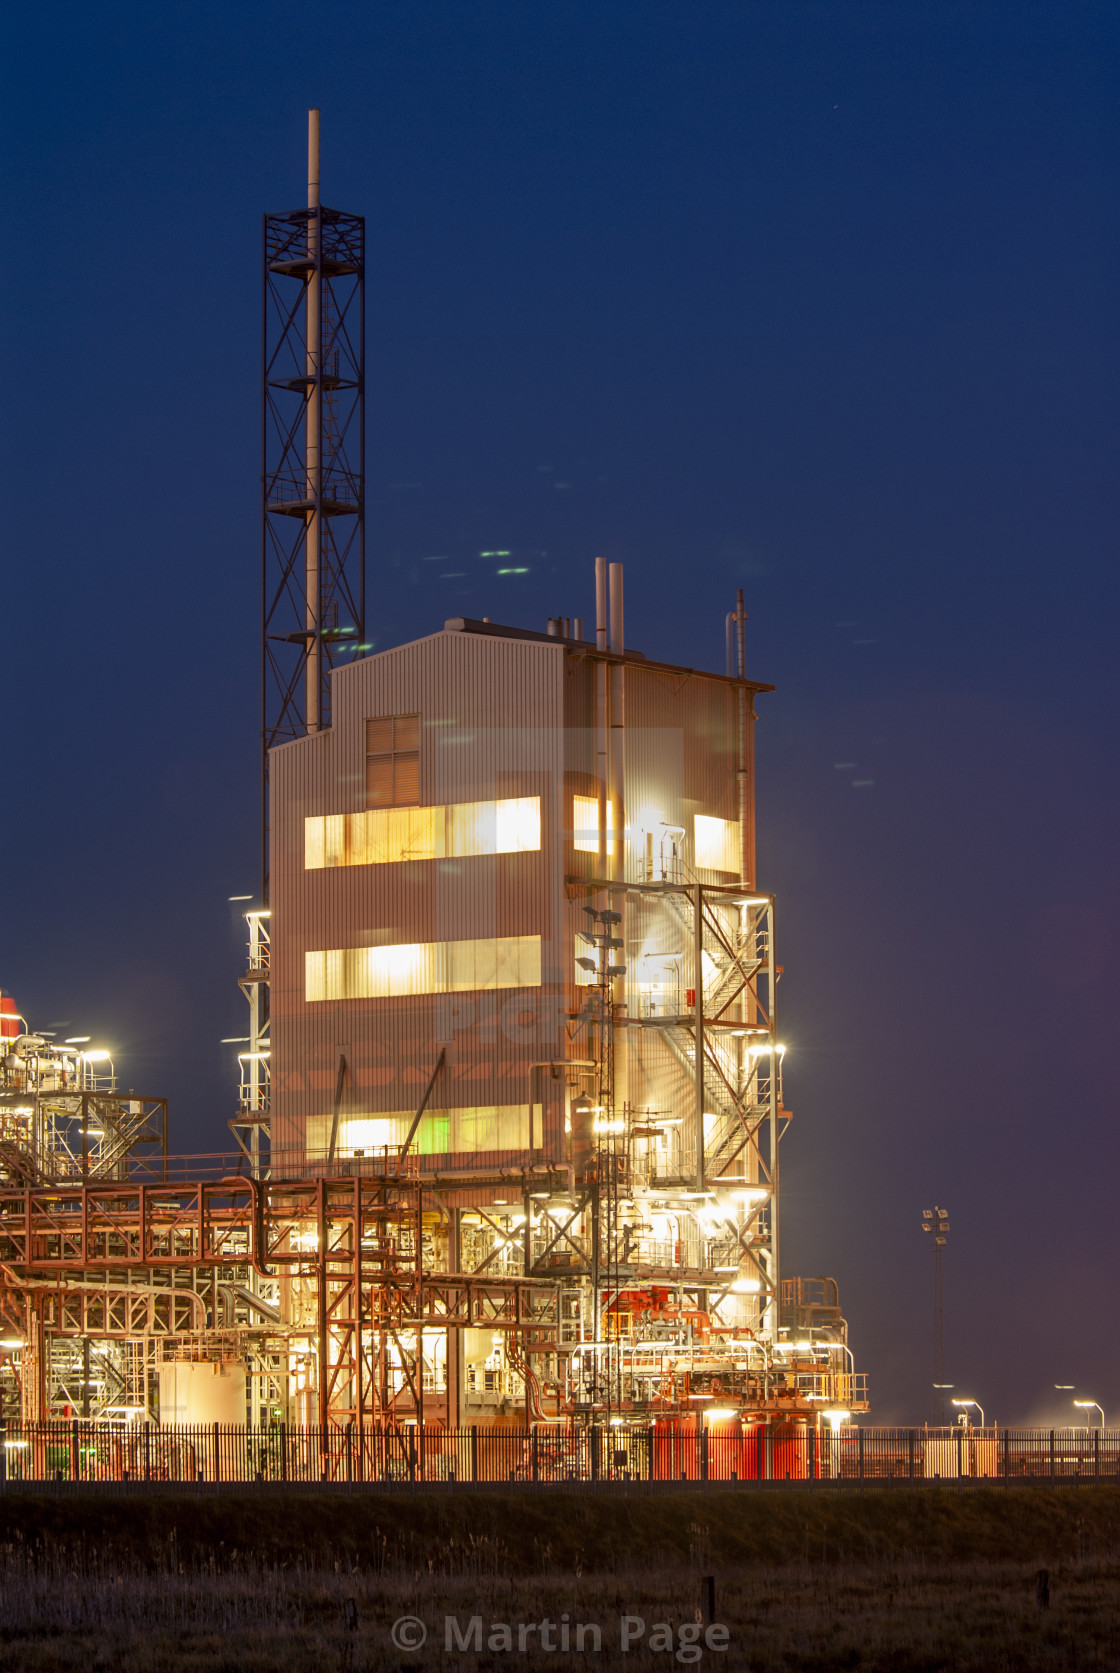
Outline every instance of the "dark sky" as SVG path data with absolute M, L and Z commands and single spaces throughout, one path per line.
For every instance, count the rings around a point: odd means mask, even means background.
M 370 638 L 386 647 L 464 613 L 538 626 L 552 613 L 591 615 L 594 553 L 626 560 L 628 639 L 664 659 L 721 666 L 723 612 L 747 589 L 751 675 L 776 684 L 758 732 L 762 881 L 779 892 L 788 1100 L 797 1113 L 783 1151 L 786 1271 L 836 1274 L 880 1421 L 921 1421 L 928 1411 L 932 1280 L 919 1210 L 938 1202 L 953 1213 L 946 1273 L 947 1376 L 1001 1422 L 1072 1417 L 1060 1382 L 1117 1409 L 1118 988 L 1116 578 L 1116 11 L 1103 3 L 654 0 L 406 0 L 385 4 L 69 4 L 8 14 L 3 72 L 5 475 L 0 708 L 6 727 L 0 980 L 40 1027 L 60 1023 L 113 1044 L 127 1084 L 170 1095 L 176 1149 L 224 1146 L 234 1071 L 218 1040 L 243 1031 L 233 896 L 256 886 L 259 214 L 304 202 L 306 106 L 322 105 L 324 200 L 368 216 Z M 493 548 L 525 553 L 526 576 L 496 577 Z

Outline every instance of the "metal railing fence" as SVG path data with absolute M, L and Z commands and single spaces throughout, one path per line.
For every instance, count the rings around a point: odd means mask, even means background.
M 1120 1430 L 958 1429 L 844 1427 L 837 1430 L 732 1423 L 712 1426 L 666 1419 L 647 1426 L 538 1424 L 531 1428 L 479 1425 L 450 1430 L 437 1425 L 300 1427 L 205 1424 L 183 1426 L 119 1425 L 73 1419 L 32 1424 L 0 1423 L 0 1482 L 329 1483 L 750 1483 L 843 1485 L 960 1482 L 1092 1481 L 1120 1479 Z

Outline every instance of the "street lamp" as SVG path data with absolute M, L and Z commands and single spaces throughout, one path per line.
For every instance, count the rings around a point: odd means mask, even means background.
M 1083 1408 L 1096 1409 L 1100 1414 L 1100 1426 L 1103 1431 L 1105 1425 L 1105 1416 L 1102 1408 L 1098 1402 L 1087 1400 L 1074 1400 L 1073 1403 L 1076 1407 Z
M 953 1398 L 952 1404 L 957 1407 L 967 1408 L 974 1407 L 980 1412 L 980 1428 L 982 1429 L 986 1426 L 983 1409 L 977 1401 L 969 1399 L 957 1399 Z
M 934 1388 L 944 1388 L 944 1351 L 942 1285 L 942 1257 L 950 1228 L 948 1211 L 937 1206 L 922 1211 L 922 1232 L 932 1235 L 934 1256 L 934 1297 L 933 1342 Z M 942 1393 L 940 1411 L 941 1421 L 944 1425 L 944 1396 Z

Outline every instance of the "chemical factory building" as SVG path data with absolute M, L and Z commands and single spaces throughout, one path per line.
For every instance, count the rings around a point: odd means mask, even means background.
M 12 1014 L 0 1098 L 6 1145 L 0 1216 L 3 1315 L 19 1333 L 15 1365 L 0 1364 L 0 1394 L 30 1419 L 56 1413 L 214 1423 L 216 1413 L 348 1433 L 346 1469 L 376 1470 L 386 1436 L 434 1426 L 453 1449 L 464 1425 L 604 1425 L 646 1435 L 650 1424 L 741 1423 L 745 1434 L 806 1435 L 866 1407 L 833 1281 L 781 1277 L 778 1142 L 788 1118 L 782 1096 L 773 900 L 754 878 L 752 730 L 758 684 L 744 678 L 740 600 L 738 673 L 719 675 L 649 660 L 623 644 L 621 571 L 598 564 L 596 638 L 563 621 L 543 633 L 456 619 L 432 636 L 332 671 L 328 726 L 273 749 L 270 908 L 251 910 L 247 991 L 256 1020 L 263 983 L 271 982 L 271 1044 L 250 1049 L 239 1120 L 253 1141 L 214 1182 L 168 1175 L 165 1104 L 118 1095 L 105 1055 L 40 1039 Z
M 372 1155 L 404 1144 L 431 1084 L 412 1142 L 424 1174 L 538 1166 L 580 1174 L 603 1126 L 597 1032 L 585 1002 L 601 981 L 588 906 L 621 911 L 606 967 L 626 970 L 608 984 L 616 1006 L 613 1077 L 614 1120 L 636 1111 L 655 1128 L 645 1147 L 661 1173 L 684 1179 L 696 1165 L 696 1073 L 671 1036 L 673 1019 L 693 1019 L 696 988 L 731 975 L 734 960 L 718 946 L 702 950 L 699 979 L 688 896 L 667 898 L 663 887 L 695 882 L 726 890 L 753 869 L 749 793 L 740 794 L 739 754 L 747 754 L 755 684 L 647 660 L 639 652 L 479 621 L 452 620 L 439 633 L 334 671 L 331 728 L 275 749 L 272 761 L 272 1147 L 274 1171 Z M 626 885 L 655 887 L 649 897 L 624 892 Z M 740 907 L 718 907 L 738 927 Z
M 71 1473 L 104 1453 L 101 1424 L 135 1433 L 150 1471 L 149 1425 L 167 1428 L 171 1472 L 222 1476 L 221 1425 L 254 1425 L 256 1469 L 340 1475 L 487 1473 L 485 1431 L 515 1430 L 513 1471 L 679 1475 L 685 1436 L 701 1460 L 713 1425 L 730 1443 L 725 1469 L 767 1475 L 817 1470 L 823 1421 L 836 1433 L 867 1403 L 832 1280 L 782 1276 L 778 1145 L 785 1126 L 773 903 L 755 872 L 753 730 L 759 684 L 746 678 L 744 599 L 728 617 L 726 673 L 652 661 L 624 643 L 622 567 L 595 560 L 595 633 L 565 617 L 541 632 L 462 618 L 413 643 L 347 662 L 365 644 L 364 220 L 320 203 L 319 111 L 310 111 L 307 205 L 265 218 L 263 248 L 262 697 L 262 895 L 246 915 L 248 1028 L 233 1132 L 239 1155 L 186 1161 L 169 1156 L 166 1101 L 119 1091 L 108 1049 L 35 1032 L 0 995 L 0 1336 L 0 1421 L 67 1421 Z

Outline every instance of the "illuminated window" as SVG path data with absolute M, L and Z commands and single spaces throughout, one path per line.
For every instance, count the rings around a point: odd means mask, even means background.
M 405 997 L 436 993 L 541 986 L 541 944 L 539 935 L 423 944 L 408 944 L 307 952 L 305 956 L 305 996 L 308 1002 Z
M 419 715 L 402 715 L 366 720 L 366 805 L 371 808 L 404 807 L 416 806 L 420 800 L 419 763 Z
M 420 1156 L 526 1149 L 529 1143 L 529 1105 L 475 1107 L 428 1112 L 422 1117 L 411 1146 Z M 360 1152 L 374 1156 L 385 1148 L 396 1149 L 404 1144 L 416 1112 L 407 1110 L 370 1115 L 344 1116 L 340 1119 L 335 1151 L 337 1159 L 350 1159 Z M 310 1155 L 325 1157 L 328 1151 L 333 1117 L 329 1114 L 309 1117 L 306 1130 L 306 1145 Z
M 573 796 L 573 837 L 575 850 L 583 852 L 599 853 L 599 803 L 597 797 Z
M 491 1106 L 451 1111 L 454 1148 L 456 1152 L 477 1153 L 494 1150 L 526 1149 L 529 1142 L 529 1105 L 510 1106 Z
M 305 819 L 305 870 L 449 858 L 464 858 L 499 853 L 539 851 L 541 843 L 540 798 L 534 797 L 430 807 L 393 807 L 346 815 L 310 816 Z
M 694 862 L 697 869 L 707 869 L 737 874 L 739 870 L 739 823 L 697 814 L 694 820 Z

